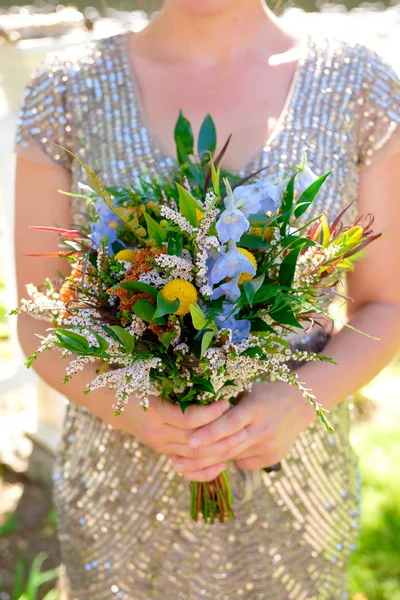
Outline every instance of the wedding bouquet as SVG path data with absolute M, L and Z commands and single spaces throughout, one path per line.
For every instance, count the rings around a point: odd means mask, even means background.
M 352 226 L 341 225 L 342 212 L 330 225 L 323 215 L 308 220 L 304 218 L 330 173 L 315 177 L 304 159 L 280 180 L 259 172 L 244 179 L 221 170 L 221 161 L 229 141 L 215 159 L 216 138 L 213 120 L 207 115 L 200 130 L 196 160 L 190 123 L 180 114 L 175 130 L 179 167 L 167 182 L 150 177 L 129 189 L 105 188 L 96 174 L 83 164 L 89 185 L 82 199 L 88 201 L 92 220 L 87 231 L 40 227 L 36 229 L 59 232 L 63 249 L 58 253 L 71 263 L 72 271 L 63 281 L 46 281 L 43 287 L 27 286 L 30 299 L 22 300 L 19 310 L 53 323 L 36 352 L 27 360 L 27 367 L 44 350 L 60 348 L 62 358 L 72 358 L 66 369 L 65 383 L 88 363 L 100 362 L 97 374 L 84 393 L 107 386 L 115 392 L 115 414 L 120 416 L 131 395 L 138 398 L 145 411 L 151 395 L 186 407 L 228 399 L 233 405 L 239 394 L 250 391 L 255 381 L 280 380 L 299 389 L 306 401 L 312 404 L 325 427 L 331 428 L 324 409 L 289 367 L 288 361 L 331 360 L 319 354 L 291 349 L 286 336 L 295 328 L 318 326 L 318 317 L 328 316 L 328 305 L 343 271 L 350 270 L 364 248 L 378 236 L 371 233 L 372 216 L 360 219 Z M 191 515 L 196 521 L 201 513 L 205 521 L 224 520 L 233 516 L 232 499 L 226 472 L 210 483 L 191 483 Z

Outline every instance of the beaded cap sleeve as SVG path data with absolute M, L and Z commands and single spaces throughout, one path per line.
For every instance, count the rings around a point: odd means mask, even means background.
M 38 162 L 42 162 L 59 165 L 70 170 L 71 158 L 60 146 L 71 149 L 70 139 L 72 130 L 70 122 L 71 116 L 68 107 L 67 83 L 68 79 L 65 62 L 54 56 L 49 56 L 41 66 L 37 69 L 25 90 L 20 110 L 16 138 L 15 150 L 17 154 Z
M 400 151 L 400 80 L 392 68 L 381 58 L 371 50 L 363 48 L 365 55 L 365 69 L 360 98 L 359 159 L 361 164 L 367 166 L 384 156 L 388 156 Z

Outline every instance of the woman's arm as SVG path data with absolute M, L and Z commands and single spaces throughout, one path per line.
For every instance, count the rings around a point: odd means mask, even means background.
M 136 397 L 131 397 L 121 418 L 115 418 L 112 406 L 115 401 L 114 394 L 105 388 L 83 395 L 86 384 L 94 378 L 96 366 L 90 363 L 67 384 L 62 383 L 67 362 L 61 359 L 58 350 L 43 352 L 34 363 L 35 370 L 50 386 L 66 396 L 75 403 L 85 407 L 101 419 L 113 426 L 137 437 L 157 451 L 169 455 L 169 443 L 187 444 L 188 436 L 194 428 L 212 422 L 230 407 L 228 402 L 215 403 L 207 407 L 194 407 L 187 410 L 183 416 L 180 408 L 169 403 L 161 403 L 160 398 L 152 398 L 149 409 L 145 414 Z M 40 284 L 47 278 L 58 278 L 59 271 L 66 275 L 70 272 L 68 260 L 64 259 L 26 256 L 26 254 L 57 251 L 57 235 L 28 229 L 30 225 L 69 227 L 71 223 L 70 204 L 68 197 L 61 195 L 58 190 L 70 190 L 70 177 L 68 172 L 63 168 L 18 157 L 16 175 L 15 240 L 18 297 L 26 297 L 25 285 L 29 283 Z M 22 313 L 18 318 L 18 333 L 20 344 L 25 355 L 30 355 L 37 349 L 39 341 L 35 334 L 45 334 L 49 324 Z M 214 478 L 224 466 L 214 464 L 204 473 L 205 477 Z
M 362 170 L 360 184 L 359 213 L 364 214 L 371 213 L 375 216 L 374 231 L 385 233 L 382 237 L 367 248 L 365 258 L 356 265 L 356 269 L 348 278 L 348 294 L 351 299 L 348 304 L 349 325 L 380 339 L 376 341 L 344 327 L 334 336 L 324 350 L 324 354 L 333 358 L 337 365 L 326 363 L 308 363 L 299 370 L 299 378 L 313 392 L 320 403 L 329 410 L 360 388 L 381 371 L 395 355 L 399 348 L 400 336 L 400 184 L 400 152 Z M 177 445 L 174 454 L 186 456 L 175 461 L 175 467 L 189 479 L 196 479 L 204 466 L 234 458 L 239 467 L 248 469 L 264 467 L 278 462 L 287 454 L 299 433 L 315 419 L 315 411 L 305 403 L 299 392 L 283 383 L 267 383 L 256 386 L 251 394 L 243 398 L 240 403 L 217 421 L 198 430 L 191 436 L 197 445 L 184 454 L 184 448 Z M 248 438 L 241 442 L 247 447 L 229 450 L 227 443 L 231 435 L 241 431 Z
M 18 298 L 26 297 L 25 284 L 32 282 L 39 285 L 47 278 L 59 278 L 59 272 L 68 275 L 70 270 L 68 260 L 60 258 L 32 257 L 25 255 L 35 253 L 54 252 L 58 250 L 58 235 L 40 232 L 30 229 L 30 225 L 69 227 L 71 220 L 69 199 L 58 192 L 59 188 L 66 191 L 70 190 L 70 175 L 66 169 L 46 163 L 39 163 L 18 156 L 16 172 L 15 219 L 15 249 Z M 81 393 L 90 377 L 95 375 L 95 366 L 90 364 L 91 373 L 79 374 L 66 386 L 61 383 L 65 373 L 66 361 L 60 359 L 59 354 L 55 350 L 54 354 L 47 352 L 40 357 L 33 366 L 39 375 L 52 387 L 61 393 L 66 394 L 75 402 L 86 406 L 98 416 L 108 422 L 112 420 L 112 399 L 110 393 L 105 391 L 95 393 L 86 397 Z M 36 319 L 22 312 L 18 317 L 18 335 L 21 347 L 25 355 L 30 355 L 37 349 L 39 341 L 35 334 L 45 335 L 50 324 Z

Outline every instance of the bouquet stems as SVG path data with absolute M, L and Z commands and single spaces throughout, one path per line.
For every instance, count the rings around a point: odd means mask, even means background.
M 225 471 L 216 478 L 208 482 L 191 482 L 191 516 L 193 520 L 197 522 L 201 513 L 204 521 L 213 524 L 216 518 L 222 523 L 229 519 L 235 518 L 232 507 L 233 502 L 233 498 L 227 474 Z

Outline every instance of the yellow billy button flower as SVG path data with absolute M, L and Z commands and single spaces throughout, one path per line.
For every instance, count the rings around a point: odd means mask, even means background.
M 238 247 L 237 250 L 247 258 L 252 264 L 255 268 L 257 271 L 257 263 L 255 257 L 246 249 Z M 253 275 L 246 273 L 242 272 L 244 273 L 241 273 L 238 281 L 238 285 L 242 285 L 245 281 L 249 281 L 253 279 Z
M 190 312 L 190 306 L 196 303 L 198 297 L 196 289 L 193 284 L 183 279 L 176 279 L 166 283 L 161 292 L 163 297 L 167 300 L 171 302 L 179 298 L 180 306 L 175 314 L 182 316 Z
M 274 231 L 274 227 L 267 227 L 262 235 L 262 228 L 260 227 L 253 227 L 253 225 L 250 229 L 250 234 L 256 235 L 260 237 L 262 236 L 264 240 L 269 241 L 272 239 Z
M 115 256 L 116 261 L 117 260 L 129 262 L 134 262 L 136 256 L 136 252 L 134 250 L 128 249 L 122 249 L 124 250 L 120 250 Z

